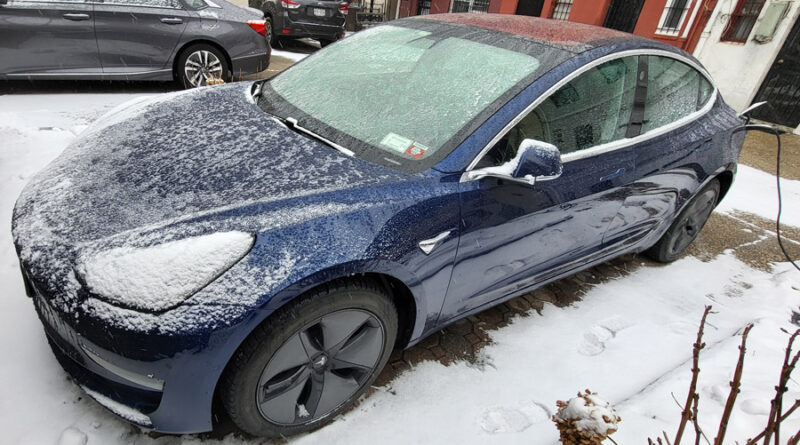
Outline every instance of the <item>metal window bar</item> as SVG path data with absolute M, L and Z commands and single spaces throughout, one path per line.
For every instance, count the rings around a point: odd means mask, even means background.
M 490 0 L 454 0 L 452 12 L 456 13 L 459 12 L 488 12 Z
M 722 38 L 723 41 L 728 41 L 745 43 L 747 40 L 752 30 L 766 0 L 739 0 L 737 6 L 731 15 L 727 26 Z
M 553 12 L 551 16 L 553 19 L 566 21 L 569 17 L 573 0 L 557 0 L 554 7 Z
M 663 22 L 656 32 L 665 33 L 679 33 L 682 25 L 682 20 L 690 6 L 690 2 L 687 0 L 672 0 L 665 9 L 666 11 L 665 17 Z
M 431 0 L 419 0 L 418 4 L 418 8 L 417 15 L 426 15 L 430 14 Z

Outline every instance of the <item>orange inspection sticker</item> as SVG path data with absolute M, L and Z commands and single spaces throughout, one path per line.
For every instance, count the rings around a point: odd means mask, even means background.
M 428 147 L 415 142 L 404 152 L 408 155 L 416 159 L 422 158 L 424 154 L 428 149 Z

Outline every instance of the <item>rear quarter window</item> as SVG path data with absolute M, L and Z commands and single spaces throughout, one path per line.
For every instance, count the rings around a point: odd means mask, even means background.
M 659 56 L 648 56 L 648 83 L 642 132 L 644 133 L 673 123 L 699 110 L 711 100 L 714 90 L 713 85 L 699 72 L 689 65 L 672 58 Z

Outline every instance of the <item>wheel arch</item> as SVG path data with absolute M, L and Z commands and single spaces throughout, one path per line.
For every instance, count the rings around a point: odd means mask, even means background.
M 175 52 L 175 56 L 173 60 L 172 67 L 173 78 L 179 81 L 179 70 L 178 63 L 183 53 L 191 46 L 199 44 L 205 44 L 213 47 L 220 51 L 223 55 L 232 75 L 233 66 L 231 57 L 221 44 L 212 40 L 206 39 L 194 39 L 185 43 Z M 227 83 L 229 79 L 225 79 Z
M 715 176 L 715 178 L 719 181 L 720 185 L 720 194 L 717 205 L 723 200 L 732 185 L 734 177 L 733 171 L 729 170 L 725 170 Z

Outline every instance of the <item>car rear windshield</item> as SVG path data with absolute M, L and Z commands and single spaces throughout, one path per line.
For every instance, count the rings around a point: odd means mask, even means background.
M 509 34 L 457 25 L 410 19 L 401 25 L 384 25 L 360 32 L 307 58 L 269 82 L 259 104 L 268 112 L 283 118 L 294 118 L 303 126 L 353 151 L 358 157 L 409 172 L 422 171 L 440 161 L 503 104 L 536 78 L 570 55 L 562 49 Z

